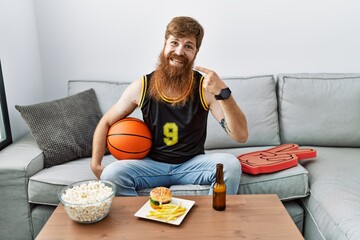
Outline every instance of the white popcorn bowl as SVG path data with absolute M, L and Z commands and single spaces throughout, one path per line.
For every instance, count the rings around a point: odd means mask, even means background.
M 113 198 L 115 196 L 116 186 L 112 183 L 108 181 L 103 180 L 99 180 L 89 180 L 77 182 L 69 185 L 65 187 L 59 192 L 58 197 L 64 207 L 65 211 L 70 219 L 77 222 L 82 223 L 88 224 L 97 222 L 101 220 L 106 217 L 109 213 Z M 67 201 L 63 198 L 66 191 L 75 187 L 84 186 L 88 185 L 91 182 L 98 182 L 103 184 L 106 186 L 111 188 L 112 192 L 109 196 L 101 197 L 96 196 L 96 193 L 91 194 L 91 197 L 98 198 L 90 203 L 78 203 L 74 201 Z

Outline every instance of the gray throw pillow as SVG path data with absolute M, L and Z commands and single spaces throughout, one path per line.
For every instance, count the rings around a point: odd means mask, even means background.
M 15 107 L 21 114 L 26 123 L 28 124 L 32 134 L 40 148 L 44 151 L 44 167 L 49 167 L 60 164 L 83 157 L 90 157 L 92 152 L 92 141 L 94 131 L 99 121 L 102 116 L 95 92 L 92 88 L 74 95 L 64 98 L 48 102 L 25 106 L 16 105 Z

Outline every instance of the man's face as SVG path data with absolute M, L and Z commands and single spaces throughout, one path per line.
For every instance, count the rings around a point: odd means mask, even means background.
M 169 60 L 168 64 L 174 67 L 182 67 L 186 66 L 189 62 L 193 62 L 196 56 L 197 51 L 196 46 L 196 39 L 193 37 L 187 37 L 177 38 L 171 35 L 170 35 L 168 39 L 166 40 L 163 53 L 165 57 L 165 58 Z
M 158 65 L 155 71 L 150 84 L 150 95 L 154 96 L 157 100 L 163 98 L 162 92 L 170 93 L 172 98 L 177 99 L 177 98 L 181 99 L 172 103 L 176 104 L 185 104 L 190 97 L 192 97 L 193 75 L 192 76 L 193 70 L 192 69 L 197 52 L 195 38 L 189 37 L 177 38 L 171 35 L 165 42 L 164 47 L 160 54 Z

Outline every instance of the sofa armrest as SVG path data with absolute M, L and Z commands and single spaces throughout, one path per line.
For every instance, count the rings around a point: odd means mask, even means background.
M 29 177 L 33 175 L 44 168 L 44 156 L 42 150 L 38 146 L 35 140 L 30 133 L 29 133 L 0 152 L 0 169 L 1 173 L 7 173 L 11 171 L 22 172 Z
M 28 181 L 30 177 L 42 169 L 44 165 L 44 156 L 42 151 L 38 146 L 32 136 L 29 134 L 22 138 L 1 151 L 0 156 L 0 210 L 1 208 L 0 220 L 1 224 L 0 229 L 0 235 L 6 239 L 32 239 L 32 226 L 30 214 L 31 214 L 31 208 L 28 202 Z

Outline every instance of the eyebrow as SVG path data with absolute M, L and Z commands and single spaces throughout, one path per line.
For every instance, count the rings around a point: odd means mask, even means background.
M 190 40 L 188 41 L 186 41 L 185 44 L 190 44 L 196 46 L 196 44 Z M 175 37 L 174 38 L 170 38 L 168 39 L 173 40 L 180 41 L 180 39 Z

